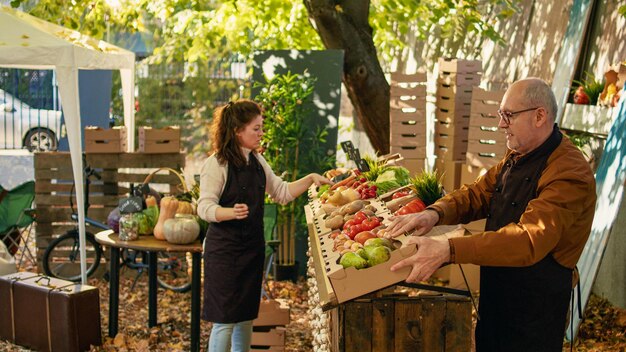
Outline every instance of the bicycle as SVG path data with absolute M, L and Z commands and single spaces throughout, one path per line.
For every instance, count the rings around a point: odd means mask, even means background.
M 81 280 L 80 264 L 80 249 L 78 228 L 74 228 L 50 242 L 43 255 L 43 268 L 46 275 L 70 281 L 76 282 Z M 191 288 L 191 280 L 188 273 L 188 264 L 185 253 L 159 253 L 157 273 L 157 283 L 162 287 L 177 292 L 188 292 Z M 86 231 L 86 258 L 87 265 L 86 276 L 90 277 L 95 273 L 101 261 L 103 252 L 101 245 L 96 241 L 93 233 Z M 133 289 L 139 277 L 148 266 L 145 252 L 125 250 L 121 255 L 122 265 L 138 271 L 133 284 Z M 85 214 L 90 207 L 89 200 L 91 177 L 102 178 L 95 170 L 87 166 L 85 170 Z M 109 226 L 85 216 L 85 223 L 101 230 L 110 230 Z M 78 221 L 78 215 L 74 210 L 71 193 L 70 196 L 70 203 L 72 211 L 71 220 Z M 143 259 L 138 262 L 138 258 Z

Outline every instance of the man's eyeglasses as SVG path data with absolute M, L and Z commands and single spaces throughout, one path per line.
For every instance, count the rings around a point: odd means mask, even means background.
M 512 112 L 507 111 L 499 109 L 497 111 L 498 116 L 508 125 L 510 125 L 511 119 L 514 116 L 518 114 L 538 109 L 541 107 L 533 107 L 535 108 L 531 108 Z

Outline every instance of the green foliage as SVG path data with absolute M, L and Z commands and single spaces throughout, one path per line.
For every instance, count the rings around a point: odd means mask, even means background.
M 623 6 L 620 6 L 618 10 L 619 14 L 620 14 L 625 17 L 626 17 L 626 5 L 621 5 Z
M 572 88 L 572 94 L 574 94 L 578 86 L 582 86 L 584 91 L 589 98 L 589 105 L 596 105 L 599 97 L 602 92 L 604 88 L 604 81 L 597 80 L 593 74 L 586 72 L 585 74 L 586 78 L 581 80 L 574 80 L 575 87 Z
M 425 171 L 418 175 L 417 175 L 411 179 L 411 182 L 415 188 L 417 196 L 424 202 L 427 206 L 432 204 L 442 196 L 443 192 L 443 187 L 438 176 L 436 172 L 431 172 Z
M 264 156 L 268 163 L 276 173 L 281 175 L 284 180 L 292 182 L 312 172 L 321 173 L 334 165 L 334 156 L 327 156 L 325 145 L 328 132 L 325 127 L 315 127 L 317 123 L 307 107 L 311 104 L 316 79 L 306 74 L 300 75 L 289 73 L 282 75 L 277 75 L 270 79 L 266 77 L 266 83 L 256 83 L 261 89 L 256 99 L 264 109 L 264 133 L 263 140 Z M 306 203 L 306 197 L 299 197 L 288 205 L 278 206 L 278 222 L 279 232 L 286 224 L 288 236 L 292 236 L 296 233 L 303 233 L 302 229 L 306 229 L 306 222 L 303 210 Z

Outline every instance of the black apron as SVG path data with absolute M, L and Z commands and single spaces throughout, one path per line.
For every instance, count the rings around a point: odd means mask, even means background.
M 566 318 L 572 282 L 572 270 L 561 265 L 555 261 L 553 255 L 549 254 L 535 265 L 524 267 L 496 267 L 480 266 L 480 290 L 479 319 L 476 330 L 476 344 L 477 352 L 491 351 L 498 352 L 561 351 L 566 323 Z M 546 165 L 547 159 L 560 143 L 562 135 L 555 125 L 553 133 L 539 148 L 516 161 L 510 156 L 498 177 L 487 217 L 486 231 L 495 231 L 512 222 L 517 223 L 529 202 L 537 196 L 538 181 Z
M 204 302 L 202 316 L 204 320 L 220 323 L 235 323 L 255 319 L 258 314 L 262 281 L 263 266 L 265 257 L 263 227 L 263 209 L 266 179 L 263 169 L 254 155 L 250 153 L 248 165 L 242 168 L 228 167 L 228 174 L 224 190 L 218 203 L 223 207 L 233 207 L 236 202 L 248 204 L 249 212 L 247 219 L 226 221 L 209 224 L 204 245 Z

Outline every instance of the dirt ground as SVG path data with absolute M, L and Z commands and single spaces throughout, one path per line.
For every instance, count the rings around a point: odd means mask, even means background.
M 119 334 L 114 338 L 108 337 L 108 283 L 101 279 L 92 279 L 89 283 L 99 288 L 100 299 L 103 345 L 91 348 L 91 351 L 188 351 L 189 345 L 190 293 L 182 294 L 160 289 L 158 295 L 158 326 L 148 329 L 147 324 L 147 277 L 143 276 L 132 291 L 132 277 L 122 277 L 120 284 L 120 303 Z M 574 351 L 626 351 L 626 310 L 613 307 L 605 300 L 592 296 L 587 309 Z M 312 342 L 311 329 L 308 323 L 307 289 L 305 280 L 297 284 L 282 281 L 269 283 L 274 297 L 283 298 L 289 302 L 291 310 L 291 323 L 287 326 L 286 343 L 286 351 L 293 352 L 312 351 Z M 201 330 L 201 345 L 204 352 L 210 331 L 210 324 L 202 321 Z M 0 340 L 0 351 L 28 351 L 28 350 Z M 570 351 L 569 345 L 565 345 L 563 351 Z

